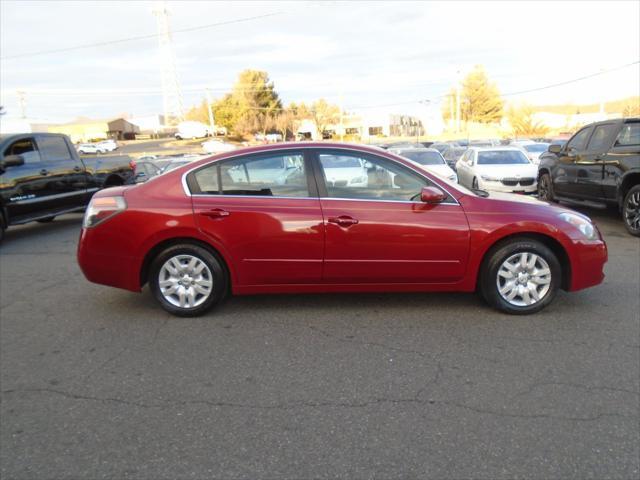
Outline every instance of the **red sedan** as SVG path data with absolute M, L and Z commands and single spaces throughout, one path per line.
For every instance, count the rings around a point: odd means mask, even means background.
M 520 314 L 537 312 L 551 302 L 559 288 L 575 291 L 601 283 L 608 250 L 602 236 L 590 219 L 578 213 L 526 197 L 469 190 L 417 168 L 413 163 L 387 152 L 363 146 L 329 143 L 301 143 L 263 146 L 230 152 L 192 163 L 137 186 L 111 188 L 95 194 L 86 212 L 78 250 L 78 261 L 88 280 L 137 292 L 147 283 L 161 307 L 178 316 L 201 315 L 229 294 L 316 292 L 374 292 L 479 291 L 489 304 L 504 312 Z

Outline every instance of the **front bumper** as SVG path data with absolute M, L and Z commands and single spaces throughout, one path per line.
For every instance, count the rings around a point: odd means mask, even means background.
M 504 193 L 537 193 L 537 184 L 535 181 L 532 185 L 526 186 L 517 185 L 515 186 L 508 186 L 499 181 L 479 181 L 479 188 L 483 190 L 499 192 Z
M 603 240 L 587 241 L 580 240 L 573 243 L 573 247 L 570 252 L 571 268 L 571 276 L 568 291 L 576 291 L 600 284 L 605 279 L 604 266 L 608 259 L 608 252 L 606 244 Z

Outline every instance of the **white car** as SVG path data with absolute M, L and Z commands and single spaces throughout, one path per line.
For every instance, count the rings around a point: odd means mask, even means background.
M 395 148 L 388 151 L 398 155 L 411 161 L 422 169 L 435 174 L 441 177 L 445 178 L 454 183 L 458 182 L 457 174 L 449 167 L 444 158 L 438 150 L 430 148 Z
M 175 134 L 175 138 L 179 140 L 184 139 L 192 139 L 203 138 L 209 136 L 209 128 L 204 124 L 200 122 L 194 121 L 185 121 L 178 124 L 178 130 Z
M 342 187 L 367 187 L 368 183 L 368 174 L 366 162 L 351 156 L 343 156 L 323 153 L 319 155 L 320 160 L 325 174 L 327 184 L 331 186 Z
M 235 150 L 236 146 L 232 144 L 223 142 L 215 139 L 212 139 L 202 143 L 201 145 L 203 149 L 206 153 L 213 154 L 221 153 Z
M 118 145 L 115 140 L 111 139 L 108 139 L 97 143 L 98 146 L 109 152 L 114 151 L 118 149 Z
M 105 153 L 107 152 L 106 148 L 102 146 L 98 143 L 85 143 L 77 146 L 77 150 L 79 154 L 90 154 Z
M 535 193 L 537 189 L 537 179 L 538 167 L 530 161 L 520 147 L 473 147 L 468 149 L 458 161 L 456 167 L 460 185 L 473 189 L 512 193 Z
M 523 149 L 525 153 L 532 162 L 537 165 L 539 164 L 539 158 L 541 154 L 547 151 L 550 145 L 549 143 L 538 142 L 530 141 L 523 141 L 519 142 L 512 142 L 511 145 L 519 147 Z

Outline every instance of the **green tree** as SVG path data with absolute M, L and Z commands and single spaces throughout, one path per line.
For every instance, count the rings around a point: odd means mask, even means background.
M 460 99 L 461 119 L 465 121 L 484 123 L 497 123 L 503 118 L 503 102 L 500 96 L 499 91 L 495 83 L 491 82 L 482 66 L 476 66 L 464 79 L 461 86 Z
M 507 117 L 513 133 L 516 137 L 523 136 L 544 136 L 549 130 L 549 128 L 541 122 L 535 120 L 533 109 L 527 105 L 523 105 L 518 107 L 512 105 L 507 111 Z
M 185 120 L 198 121 L 208 125 L 209 122 L 208 109 L 208 105 L 206 100 L 202 100 L 201 104 L 194 106 L 186 112 L 185 116 Z
M 313 121 L 319 134 L 321 135 L 329 125 L 339 122 L 340 116 L 340 110 L 338 106 L 330 104 L 321 98 L 313 103 L 310 110 L 311 118 Z

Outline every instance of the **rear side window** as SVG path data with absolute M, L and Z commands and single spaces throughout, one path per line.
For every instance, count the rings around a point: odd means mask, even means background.
M 215 163 L 194 173 L 194 178 L 201 193 L 208 194 L 291 197 L 308 197 L 309 195 L 303 155 L 297 153 L 275 154 L 267 156 L 242 158 Z
M 42 156 L 43 160 L 47 161 L 68 160 L 72 158 L 66 142 L 63 137 L 53 136 L 38 137 L 38 146 Z
M 590 133 L 592 129 L 589 127 L 581 130 L 571 139 L 567 145 L 568 149 L 583 150 L 585 147 Z
M 636 122 L 632 123 L 628 123 L 624 125 L 615 143 L 616 146 L 623 146 L 640 145 L 640 122 Z
M 587 150 L 592 151 L 597 151 L 601 152 L 606 150 L 611 144 L 611 137 L 614 133 L 617 127 L 616 125 L 612 124 L 606 124 L 602 125 L 596 126 L 593 134 L 589 142 Z
M 24 159 L 25 163 L 36 163 L 41 161 L 40 155 L 37 149 L 33 138 L 28 138 L 24 139 L 21 139 L 14 142 L 6 148 L 4 152 L 3 151 L 4 156 L 13 155 L 21 155 Z

